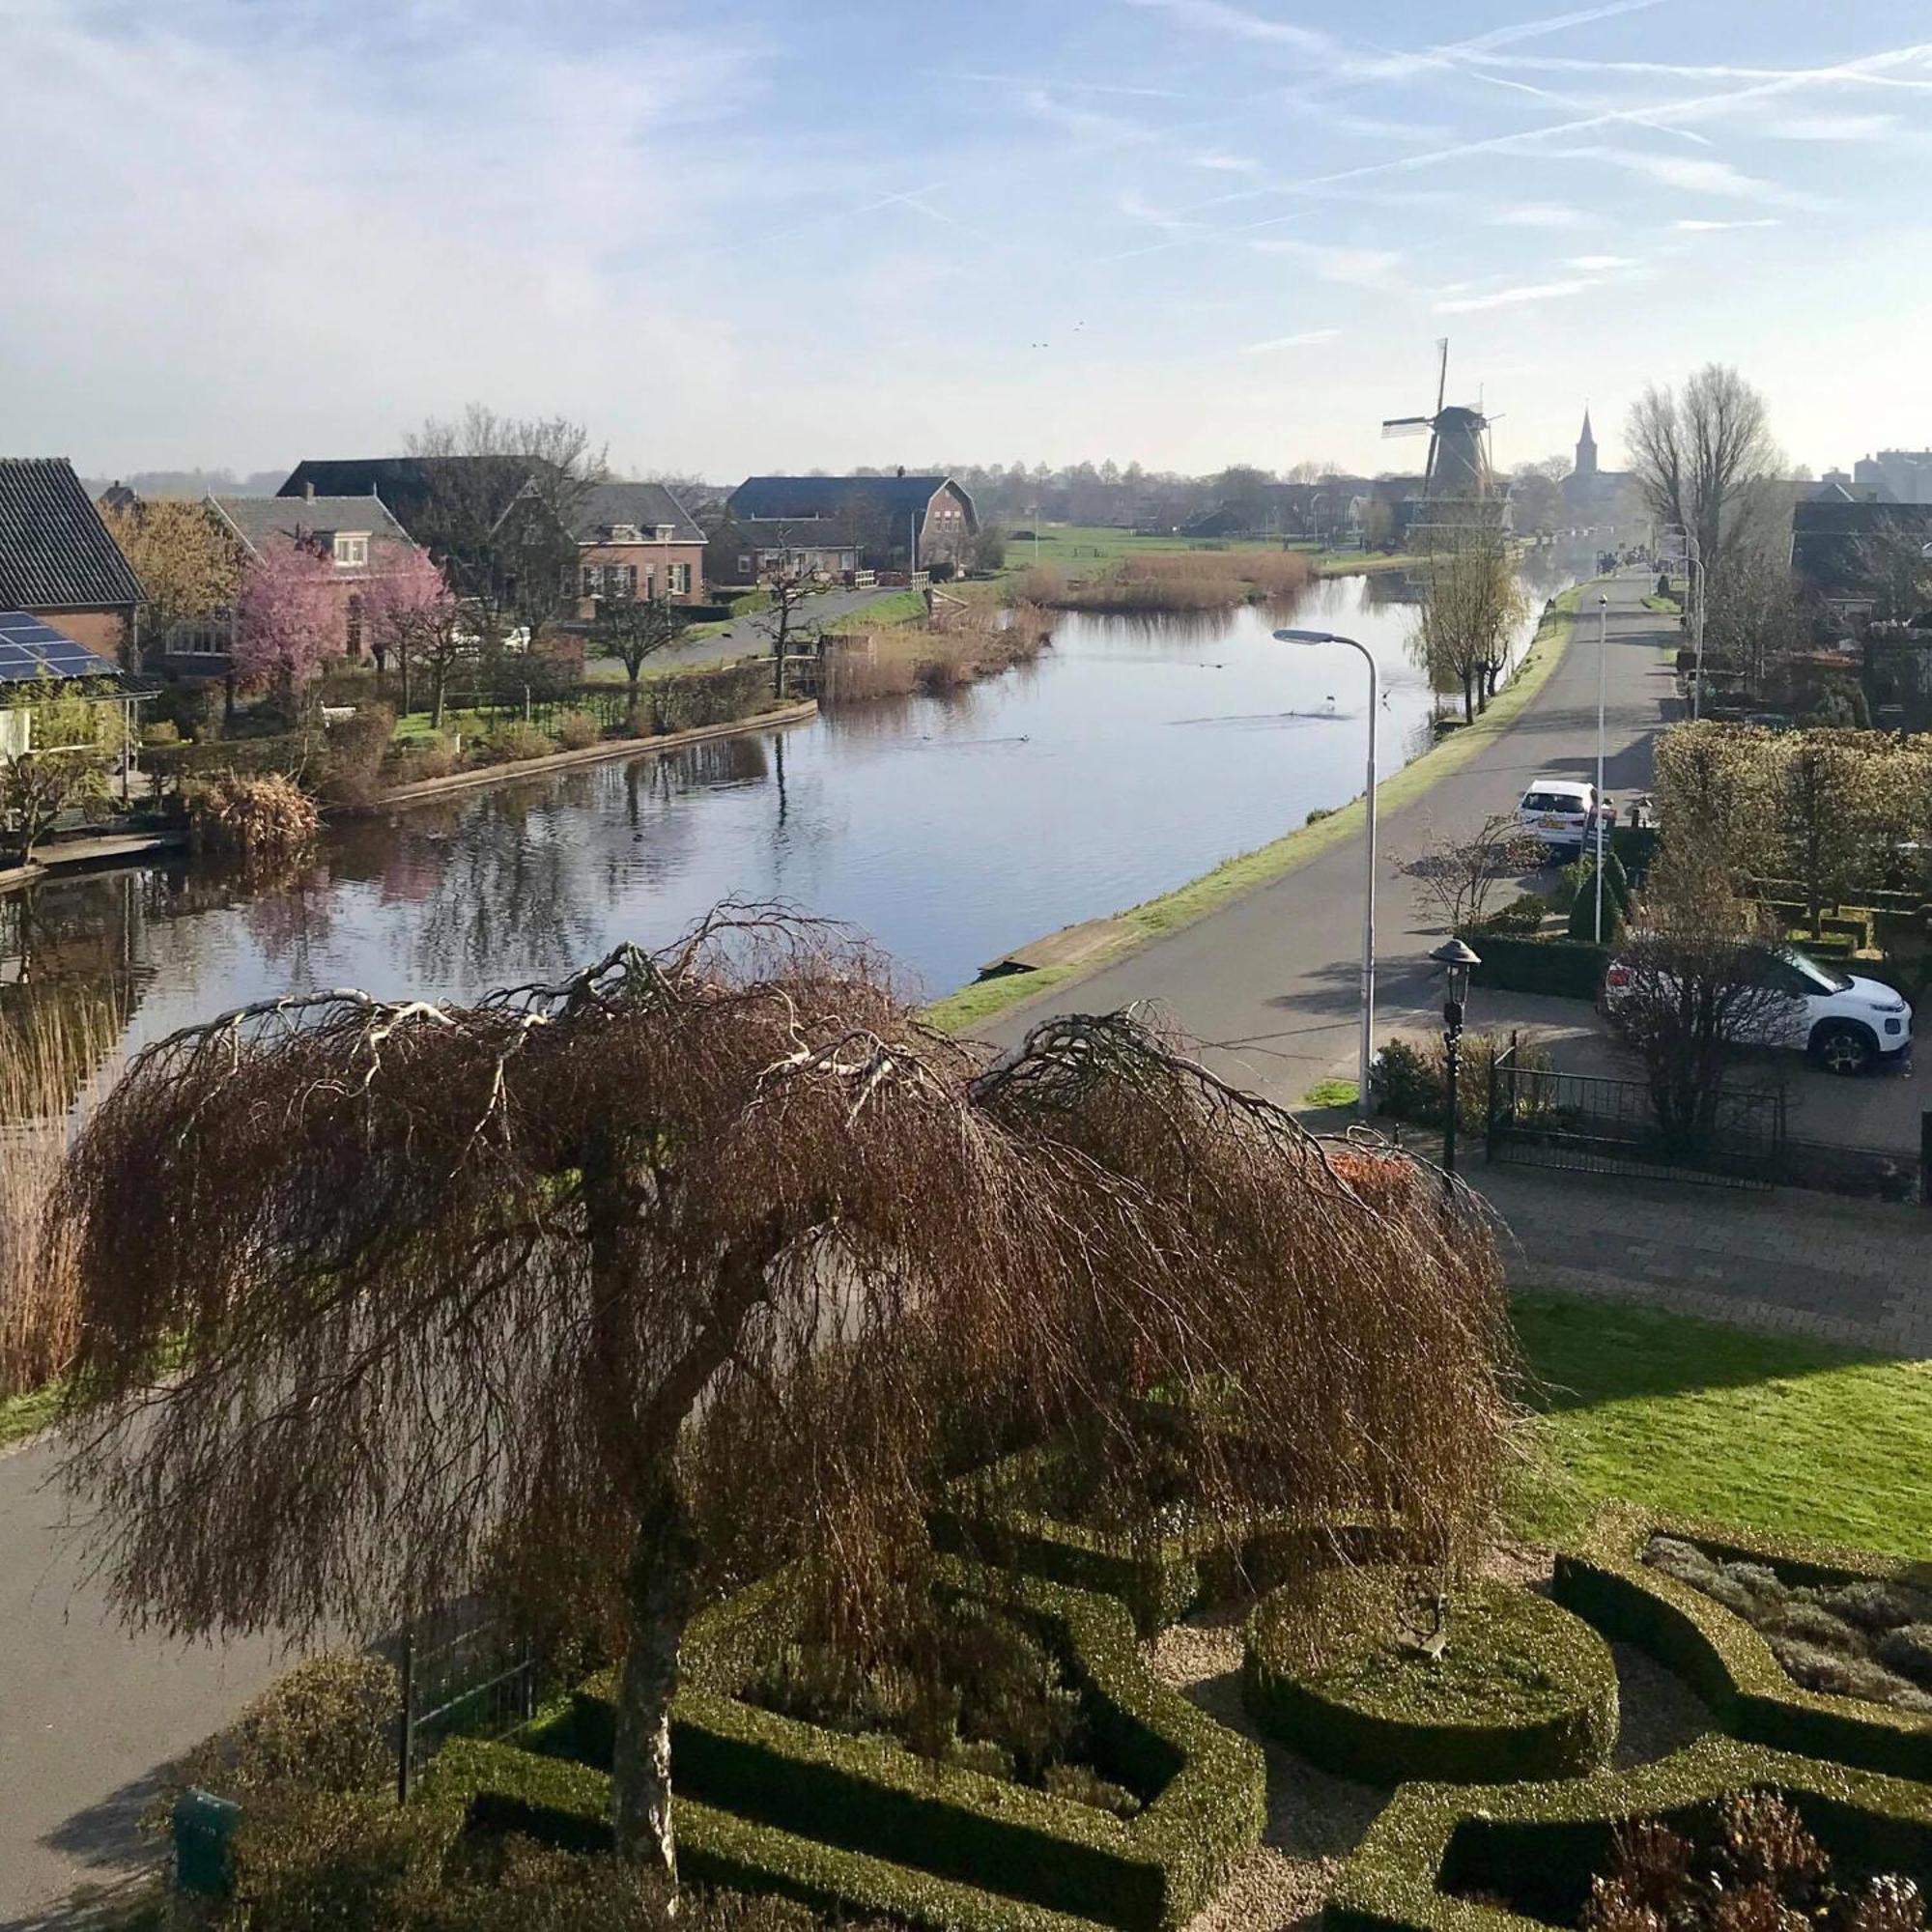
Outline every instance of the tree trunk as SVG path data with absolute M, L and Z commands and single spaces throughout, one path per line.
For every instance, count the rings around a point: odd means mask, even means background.
M 671 1707 L 677 1685 L 679 1646 L 694 1600 L 695 1539 L 673 1483 L 666 1481 L 642 1510 L 633 1549 L 629 1585 L 630 1636 L 618 1682 L 612 1771 L 613 1829 L 619 1861 L 659 1871 L 674 1887 L 677 1879 L 671 1784 Z

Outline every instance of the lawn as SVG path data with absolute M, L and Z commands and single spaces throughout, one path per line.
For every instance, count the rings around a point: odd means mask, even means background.
M 1007 575 L 1022 573 L 1036 564 L 1082 574 L 1130 555 L 1196 551 L 1277 551 L 1283 547 L 1279 538 L 1189 539 L 1175 535 L 1141 535 L 1120 527 L 1048 524 L 1039 525 L 1037 546 L 1031 536 L 1009 539 L 1004 569 Z M 1322 551 L 1310 544 L 1292 541 L 1287 547 L 1306 554 L 1321 575 L 1402 568 L 1417 560 L 1407 556 L 1386 556 L 1355 551 Z M 1029 530 L 1034 526 L 1020 519 L 1014 527 Z
M 1906 1556 L 1923 1557 L 1932 1545 L 1932 1363 L 1861 1354 L 1797 1338 L 1737 1329 L 1636 1306 L 1526 1294 L 1516 1301 L 1517 1327 L 1529 1368 L 1539 1383 L 1546 1439 L 1564 1480 L 1524 1501 L 1523 1527 L 1548 1533 L 1570 1526 L 1595 1499 L 1619 1497 L 1672 1513 L 1706 1517 Z

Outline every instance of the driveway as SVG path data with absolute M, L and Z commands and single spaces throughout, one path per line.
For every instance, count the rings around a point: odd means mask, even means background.
M 1139 1000 L 1159 1003 L 1200 1042 L 1215 1071 L 1292 1106 L 1323 1077 L 1354 1075 L 1358 1013 L 1358 955 L 1364 850 L 1359 836 L 1208 916 L 992 1021 L 985 1037 L 1011 1045 L 1050 1010 L 1109 1010 Z M 1378 1036 L 1438 1025 L 1439 996 L 1426 953 L 1444 937 L 1433 911 L 1395 866 L 1422 849 L 1435 832 L 1467 836 L 1492 813 L 1512 809 L 1530 779 L 1540 775 L 1594 777 L 1598 666 L 1596 607 L 1587 591 L 1576 637 L 1540 693 L 1509 730 L 1381 824 L 1378 950 Z M 1678 706 L 1670 659 L 1678 639 L 1674 621 L 1642 609 L 1647 578 L 1628 573 L 1605 585 L 1606 791 L 1620 798 L 1650 787 L 1653 736 Z M 1471 1022 L 1487 1024 L 1479 1006 Z
M 729 662 L 750 655 L 770 653 L 773 644 L 763 613 L 732 620 L 722 629 L 703 638 L 667 649 L 648 661 L 651 670 L 690 668 Z M 810 600 L 801 620 L 810 625 L 821 625 L 865 610 L 874 603 L 900 595 L 904 586 L 828 591 Z M 597 678 L 624 677 L 623 666 L 615 659 L 587 657 L 585 674 Z

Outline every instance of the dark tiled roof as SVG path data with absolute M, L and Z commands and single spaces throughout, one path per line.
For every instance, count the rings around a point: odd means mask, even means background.
M 856 506 L 876 513 L 881 510 L 900 524 L 908 515 L 923 511 L 934 496 L 952 479 L 942 475 L 816 477 L 757 476 L 749 478 L 732 494 L 728 504 L 739 519 L 804 519 L 815 517 L 850 517 Z
M 856 534 L 836 518 L 800 520 L 735 518 L 720 527 L 719 535 L 728 541 L 736 539 L 746 550 L 774 549 L 785 546 L 800 549 L 846 549 L 858 547 Z
M 597 542 L 606 527 L 615 525 L 635 525 L 648 540 L 657 526 L 669 526 L 677 541 L 703 543 L 704 533 L 674 495 L 663 485 L 646 482 L 611 482 L 592 488 L 576 513 L 574 534 L 581 543 Z
M 131 606 L 142 601 L 143 589 L 67 458 L 0 460 L 0 610 Z
M 299 497 L 220 497 L 212 499 L 248 544 L 259 552 L 265 544 L 293 539 L 298 529 L 311 533 L 360 532 L 401 543 L 410 541 L 402 526 L 380 498 L 366 496 Z
M 1932 542 L 1932 506 L 1824 499 L 1800 501 L 1793 506 L 1792 567 L 1825 595 L 1854 597 L 1870 592 L 1872 573 L 1864 546 L 1889 531 L 1921 543 Z
M 283 498 L 301 497 L 311 487 L 317 497 L 380 496 L 412 536 L 440 478 L 469 475 L 489 492 L 493 515 L 499 517 L 528 480 L 529 469 L 512 459 L 494 457 L 425 457 L 398 456 L 368 459 L 305 459 L 298 465 L 276 494 Z

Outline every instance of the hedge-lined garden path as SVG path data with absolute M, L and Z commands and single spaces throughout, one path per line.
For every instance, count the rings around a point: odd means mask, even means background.
M 1075 978 L 975 1029 L 1000 1044 L 1016 1043 L 1030 1026 L 1055 1011 L 1113 1009 L 1139 1001 L 1158 1002 L 1205 1047 L 1215 1072 L 1292 1106 L 1323 1077 L 1355 1069 L 1364 840 L 1354 835 L 1283 876 L 1086 976 Z M 1443 936 L 1395 862 L 1421 850 L 1435 832 L 1469 835 L 1491 814 L 1513 810 L 1529 779 L 1546 772 L 1588 779 L 1594 772 L 1598 664 L 1596 590 L 1585 589 L 1572 640 L 1548 680 L 1506 731 L 1381 822 L 1378 895 L 1378 1009 L 1390 1028 L 1438 1006 L 1426 954 Z M 1652 739 L 1676 704 L 1674 677 L 1662 647 L 1676 641 L 1675 622 L 1642 608 L 1648 579 L 1629 572 L 1607 581 L 1606 790 L 1619 801 L 1650 786 Z M 1360 668 L 1337 663 L 1338 679 Z

